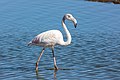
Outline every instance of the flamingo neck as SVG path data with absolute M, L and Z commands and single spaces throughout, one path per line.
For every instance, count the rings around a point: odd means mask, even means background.
M 65 45 L 69 45 L 71 42 L 71 37 L 70 33 L 67 28 L 65 24 L 65 17 L 63 17 L 62 21 L 62 25 L 66 34 L 67 40 L 68 41 L 63 41 L 63 43 L 61 44 Z

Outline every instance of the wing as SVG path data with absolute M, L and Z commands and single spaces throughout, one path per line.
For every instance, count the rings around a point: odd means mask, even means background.
M 57 44 L 59 44 L 60 40 L 63 40 L 63 36 L 61 32 L 58 30 L 51 30 L 44 32 L 36 36 L 31 42 L 31 44 L 43 46 L 47 46 L 45 45 L 49 46 Z

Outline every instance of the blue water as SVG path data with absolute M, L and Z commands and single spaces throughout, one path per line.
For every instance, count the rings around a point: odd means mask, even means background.
M 89 2 L 81 0 L 60 0 L 62 1 L 54 0 L 33 0 L 35 1 L 29 0 L 1 0 L 0 3 L 0 80 L 120 80 L 120 5 L 115 5 L 111 3 L 107 3 Z M 78 25 L 76 29 L 72 26 L 74 25 L 70 22 L 66 21 L 66 23 L 72 36 L 72 41 L 71 45 L 63 47 L 59 46 L 55 46 L 55 54 L 57 61 L 58 67 L 63 69 L 56 72 L 50 68 L 53 68 L 53 60 L 51 51 L 48 47 L 43 55 L 40 62 L 38 75 L 36 75 L 35 70 L 35 64 L 42 48 L 37 46 L 29 47 L 27 45 L 28 42 L 38 34 L 44 31 L 52 29 L 60 29 L 63 34 L 65 34 L 61 26 L 61 20 L 64 14 L 69 13 L 74 15 L 78 22 Z M 66 36 L 63 37 L 66 39 Z

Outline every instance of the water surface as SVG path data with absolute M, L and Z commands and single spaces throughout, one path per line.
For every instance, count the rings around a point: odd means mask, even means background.
M 0 59 L 0 80 L 55 80 L 110 80 L 119 80 L 120 78 L 120 22 L 120 5 L 115 5 L 111 3 L 110 4 L 93 2 L 89 2 L 81 0 L 82 1 L 76 0 L 63 0 L 59 1 L 53 0 L 49 1 L 43 0 L 37 0 L 33 1 L 27 0 L 18 0 L 20 1 L 12 0 L 1 0 L 0 3 Z M 61 19 L 65 13 L 69 13 L 73 14 L 78 21 L 78 25 L 76 29 L 72 26 L 74 25 L 70 22 L 66 21 L 66 23 L 72 36 L 72 44 L 64 47 L 58 46 L 55 47 L 55 55 L 57 59 L 57 63 L 58 67 L 63 69 L 56 72 L 54 70 L 50 70 L 53 66 L 53 61 L 52 54 L 50 49 L 46 49 L 46 50 L 41 59 L 39 67 L 39 72 L 36 76 L 35 69 L 35 64 L 42 48 L 38 47 L 28 47 L 27 44 L 33 37 L 42 32 L 47 30 L 54 29 L 58 29 L 65 34 L 61 26 Z M 56 77 L 53 76 L 56 75 Z

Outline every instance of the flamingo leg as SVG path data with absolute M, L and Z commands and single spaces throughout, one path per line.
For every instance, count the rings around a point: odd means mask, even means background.
M 54 69 L 57 70 L 58 70 L 58 68 L 56 64 L 56 61 L 54 53 L 54 47 L 52 47 L 52 52 L 54 60 Z
M 38 65 L 41 57 L 45 49 L 46 48 L 43 48 L 40 54 L 36 63 L 36 71 L 38 71 Z

